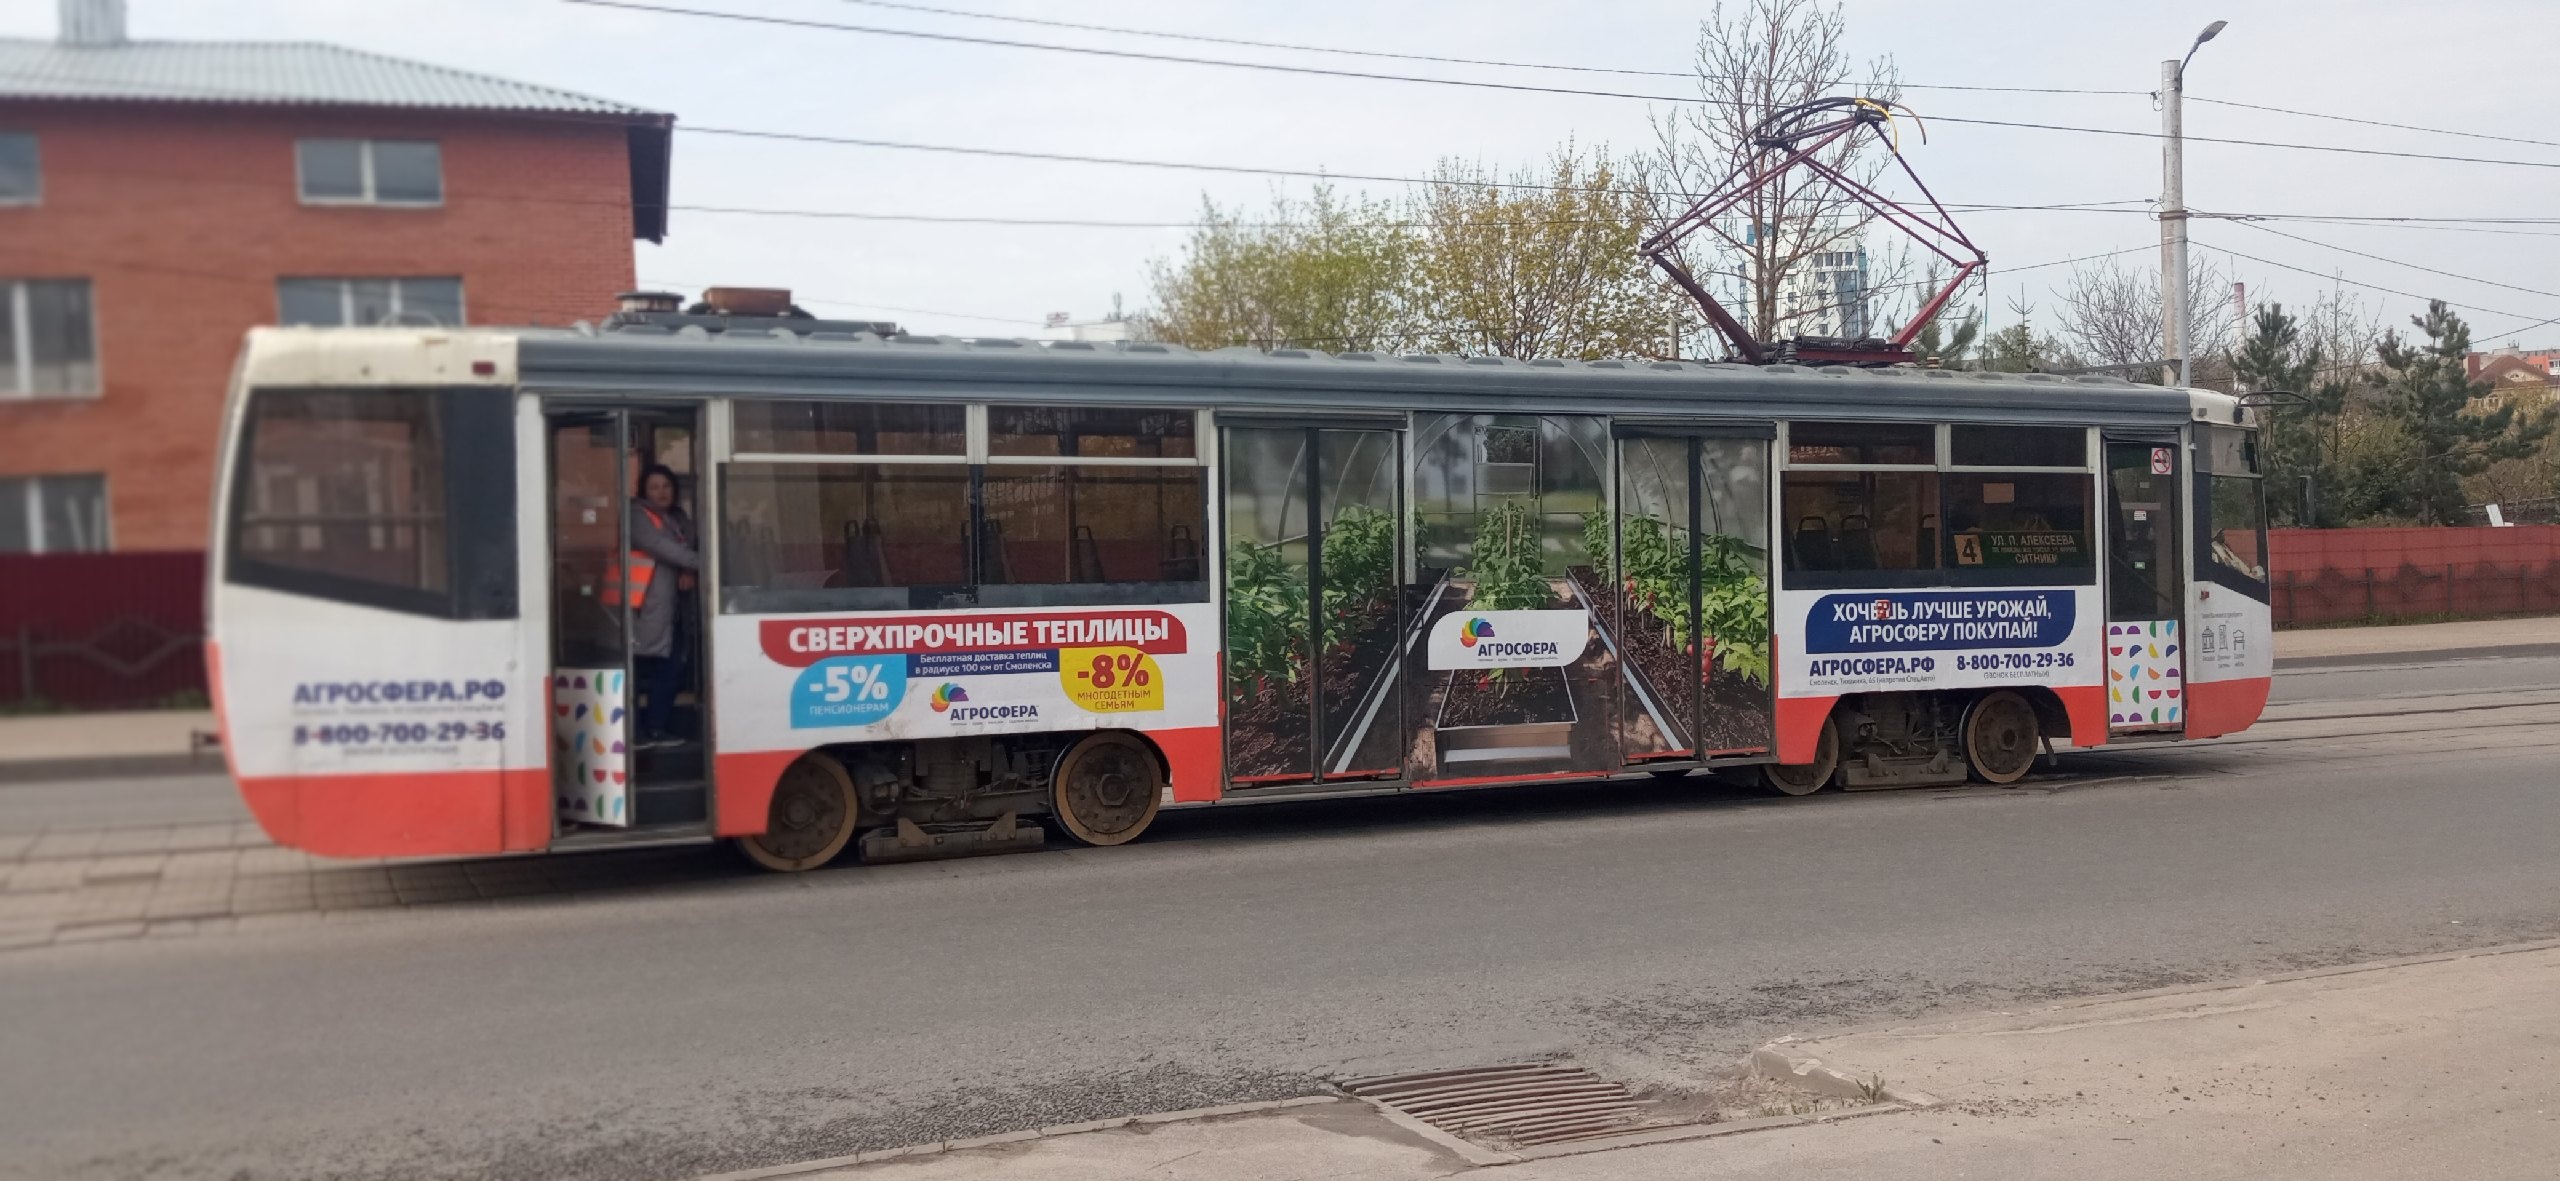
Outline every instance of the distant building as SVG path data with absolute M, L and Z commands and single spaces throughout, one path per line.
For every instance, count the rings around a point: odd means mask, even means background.
M 1819 252 L 1808 257 L 1787 275 L 1780 290 L 1779 309 L 1788 327 L 1780 336 L 1858 339 L 1872 335 L 1867 253 L 1862 247 L 1854 250 Z
M 2469 353 L 2466 358 L 2466 373 L 2474 379 L 2483 379 L 2485 370 L 2494 363 L 2509 362 L 2536 370 L 2547 380 L 2560 376 L 2560 350 L 2524 350 L 2513 343 L 2503 348 Z
M 1118 342 L 1132 340 L 1132 322 L 1116 314 L 1100 320 L 1075 321 L 1068 313 L 1051 313 L 1044 326 L 1034 339 L 1045 341 Z
M 58 40 L 0 39 L 0 486 L 0 552 L 202 549 L 225 386 L 246 329 L 265 324 L 560 324 L 607 315 L 634 280 L 633 240 L 664 237 L 672 117 L 615 102 L 332 46 L 306 43 L 134 42 L 125 36 L 123 0 L 61 0 Z
M 2509 405 L 2522 410 L 2534 410 L 2550 401 L 2555 385 L 2560 385 L 2560 353 L 2536 355 L 2501 350 L 2469 366 L 2472 380 L 2490 383 L 2490 390 L 2469 400 L 2466 407 L 2476 412 L 2494 412 Z M 2484 354 L 2472 354 L 2472 358 L 2482 358 Z

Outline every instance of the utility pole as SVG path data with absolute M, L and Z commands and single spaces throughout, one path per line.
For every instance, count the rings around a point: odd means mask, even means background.
M 2163 192 L 2161 204 L 2162 252 L 2161 295 L 2163 306 L 2164 383 L 2186 388 L 2192 384 L 2190 309 L 2187 305 L 2188 281 L 2188 216 L 2183 197 L 2182 93 L 2184 68 L 2201 46 L 2221 32 L 2228 22 L 2216 20 L 2196 37 L 2184 59 L 2163 62 L 2161 92 L 2163 147 Z

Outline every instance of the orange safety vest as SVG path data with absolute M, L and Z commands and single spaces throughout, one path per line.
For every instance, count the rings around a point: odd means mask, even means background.
M 624 563 L 607 569 L 599 598 L 602 606 L 621 607 L 628 586 L 629 607 L 636 611 L 644 606 L 649 588 L 654 579 L 657 563 L 654 558 L 635 547 L 627 554 Z M 665 519 L 646 505 L 636 506 L 656 528 L 665 531 Z

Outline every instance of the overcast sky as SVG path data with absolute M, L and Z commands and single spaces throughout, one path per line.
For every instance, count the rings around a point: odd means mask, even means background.
M 663 16 L 534 0 L 128 0 L 135 37 L 320 40 L 647 105 L 676 114 L 675 202 L 894 213 L 1189 221 L 1203 198 L 1254 206 L 1308 181 L 747 141 L 681 131 L 688 124 L 944 144 L 1410 176 L 1450 156 L 1506 167 L 1536 160 L 1567 138 L 1627 151 L 1647 146 L 1654 102 L 1287 75 Z M 2188 94 L 2555 142 L 2544 57 L 2560 39 L 2560 5 L 2547 0 L 2190 0 L 2102 5 L 2036 0 L 1850 1 L 1850 38 L 1859 56 L 1893 55 L 1909 83 L 2148 89 L 2206 22 L 2232 22 L 2189 69 Z M 1148 301 L 1148 261 L 1178 253 L 1181 229 L 1033 228 L 749 217 L 678 210 L 665 245 L 637 247 L 642 280 L 685 290 L 715 283 L 792 287 L 823 314 L 896 318 L 913 329 L 978 335 L 1029 332 L 1051 311 L 1097 319 L 1118 294 L 1131 311 Z M 1502 0 L 1299 0 L 1285 5 L 1156 0 L 1073 5 L 1006 0 L 924 0 L 941 7 L 1237 37 L 1467 57 L 1658 70 L 1686 70 L 1702 6 L 1650 0 L 1563 4 Z M 2560 170 L 2191 144 L 2187 201 L 2207 211 L 2560 218 Z M 1948 202 L 2056 203 L 2156 198 L 2161 170 L 2158 140 L 1938 124 L 1913 162 Z M 2255 297 L 2307 302 L 2324 281 L 2262 263 L 2215 256 L 2215 248 L 2463 305 L 2485 344 L 2560 312 L 2560 295 L 2533 294 L 2339 253 L 2227 222 L 2197 223 L 2198 256 L 2238 273 Z M 1052 43 L 1684 95 L 1683 81 L 1444 66 L 1136 39 L 883 10 L 847 0 L 665 0 L 681 6 Z M 2291 223 L 2284 232 L 2479 279 L 2560 293 L 2560 224 L 2503 234 Z M 2157 224 L 2142 213 L 1980 212 L 1962 221 L 1991 257 L 1997 298 L 2024 293 L 2050 311 L 2065 267 L 1998 277 L 2001 269 L 2157 242 Z M 2457 138 L 2189 103 L 2188 133 L 2554 162 L 2560 147 Z M 1922 113 L 2156 131 L 2150 97 L 1971 93 L 1913 88 L 1906 97 Z M 51 36 L 51 2 L 11 0 L 0 6 L 0 35 Z M 2396 323 L 2418 302 L 2364 291 Z M 2526 343 L 2560 343 L 2558 323 L 2526 334 Z

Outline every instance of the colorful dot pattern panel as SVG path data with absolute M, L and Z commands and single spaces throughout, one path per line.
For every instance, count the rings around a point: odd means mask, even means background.
M 2160 621 L 2109 623 L 2107 631 L 2108 706 L 2111 729 L 2182 728 L 2184 699 L 2182 640 L 2179 621 Z
M 626 747 L 627 673 L 620 669 L 563 669 L 555 671 L 551 695 L 556 807 L 562 820 L 618 827 L 630 825 L 630 756 Z

